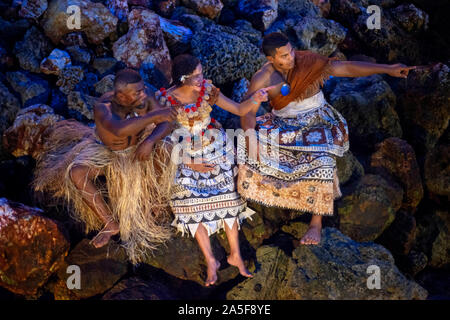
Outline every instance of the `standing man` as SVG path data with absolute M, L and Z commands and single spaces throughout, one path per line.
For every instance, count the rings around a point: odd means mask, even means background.
M 272 111 L 256 118 L 259 103 L 246 115 L 241 118 L 241 125 L 244 130 L 255 129 L 257 143 L 239 143 L 238 148 L 238 156 L 246 162 L 239 167 L 238 190 L 243 197 L 270 206 L 308 212 L 313 215 L 308 230 L 301 240 L 301 244 L 316 244 L 320 242 L 323 215 L 333 215 L 333 201 L 341 195 L 336 170 L 335 156 L 342 157 L 349 147 L 347 122 L 325 99 L 320 87 L 329 76 L 342 77 L 360 77 L 384 73 L 397 77 L 407 78 L 409 70 L 416 68 L 398 64 L 388 65 L 354 61 L 338 61 L 310 51 L 295 51 L 285 34 L 276 32 L 264 36 L 262 47 L 268 61 L 252 78 L 247 94 L 247 98 L 261 88 L 274 86 L 268 93 Z M 276 138 L 270 138 L 270 134 L 275 134 Z M 272 150 L 279 150 L 275 156 Z M 258 149 L 252 149 L 256 144 Z

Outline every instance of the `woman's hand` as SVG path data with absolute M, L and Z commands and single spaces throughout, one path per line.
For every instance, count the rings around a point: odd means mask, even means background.
M 412 70 L 416 69 L 416 66 L 413 66 L 409 67 L 403 64 L 399 63 L 397 64 L 389 65 L 389 69 L 387 73 L 388 74 L 391 76 L 396 77 L 407 78 L 409 71 Z

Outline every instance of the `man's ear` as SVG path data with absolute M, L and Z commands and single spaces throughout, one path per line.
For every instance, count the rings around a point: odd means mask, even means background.
M 273 63 L 274 61 L 274 57 L 270 56 L 266 56 L 266 58 L 269 62 Z

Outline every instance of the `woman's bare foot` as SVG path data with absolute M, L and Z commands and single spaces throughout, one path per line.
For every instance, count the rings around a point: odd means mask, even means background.
M 220 265 L 220 263 L 216 260 L 215 259 L 208 262 L 207 263 L 207 278 L 205 284 L 206 288 L 207 287 L 214 284 L 217 280 L 217 270 L 219 269 Z
M 241 257 L 240 255 L 231 255 L 227 257 L 227 262 L 231 265 L 238 267 L 239 270 L 241 275 L 251 278 L 253 276 L 248 270 L 245 266 L 244 262 Z
M 90 243 L 96 248 L 100 248 L 108 243 L 111 237 L 119 233 L 119 225 L 118 223 L 114 221 L 109 221 L 111 222 L 106 223 L 105 227 L 92 239 Z
M 308 245 L 311 244 L 318 245 L 316 244 L 320 243 L 321 237 L 321 231 L 322 227 L 321 224 L 311 224 L 309 228 L 303 237 L 301 238 L 300 243 Z

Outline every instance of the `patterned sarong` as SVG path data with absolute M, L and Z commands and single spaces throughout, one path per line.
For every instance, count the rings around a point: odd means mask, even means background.
M 258 117 L 256 126 L 259 152 L 259 159 L 249 158 L 244 136 L 240 136 L 238 146 L 239 171 L 238 184 L 238 191 L 243 198 L 255 201 L 265 205 L 308 212 L 320 215 L 333 215 L 333 200 L 341 196 L 336 170 L 336 156 L 341 157 L 349 149 L 348 130 L 346 121 L 339 112 L 335 109 L 325 100 L 322 91 L 304 100 L 293 101 L 283 108 Z

